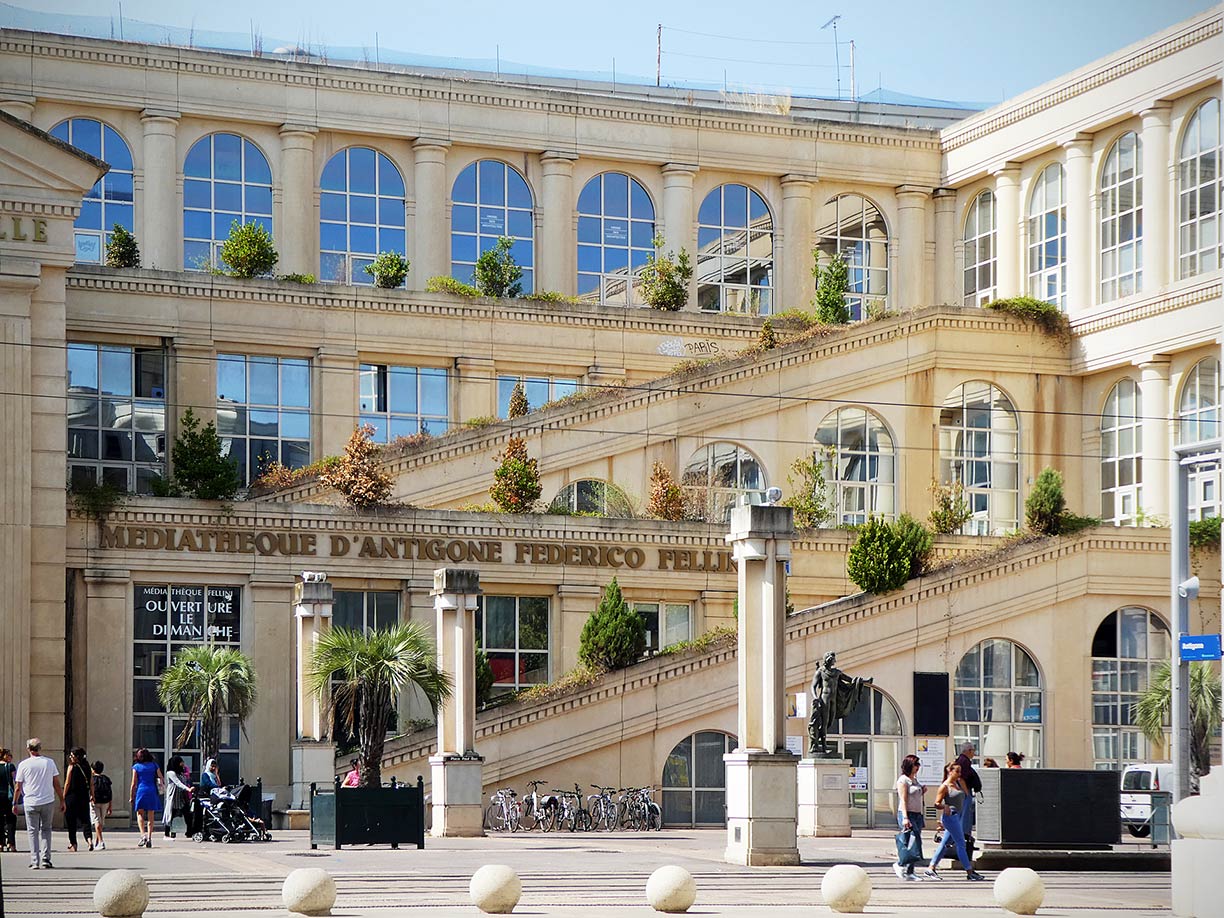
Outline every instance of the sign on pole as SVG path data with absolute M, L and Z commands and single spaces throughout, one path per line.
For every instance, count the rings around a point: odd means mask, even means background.
M 1182 661 L 1201 661 L 1218 660 L 1222 659 L 1221 634 L 1207 634 L 1205 635 L 1181 635 L 1179 639 L 1179 653 Z

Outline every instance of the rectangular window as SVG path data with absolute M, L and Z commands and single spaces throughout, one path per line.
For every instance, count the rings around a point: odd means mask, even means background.
M 400 595 L 399 591 L 361 591 L 335 590 L 332 615 L 332 626 L 360 632 L 367 632 L 395 628 L 399 623 Z M 357 711 L 350 712 L 347 707 L 337 704 L 332 708 L 331 736 L 342 747 L 355 747 L 358 743 L 360 717 Z M 398 732 L 398 711 L 393 707 L 387 727 L 388 735 Z
M 310 363 L 308 359 L 220 354 L 217 358 L 217 430 L 227 454 L 237 461 L 243 482 L 248 484 L 275 462 L 290 468 L 300 468 L 311 463 L 311 402 Z
M 486 651 L 494 676 L 494 694 L 549 682 L 550 617 L 549 599 L 545 597 L 484 595 L 479 597 L 476 615 L 476 632 L 478 645 Z
M 500 375 L 498 379 L 498 417 L 503 419 L 509 417 L 509 404 L 515 384 L 522 383 L 530 410 L 536 410 L 548 403 L 575 394 L 578 390 L 578 382 L 576 378 L 544 377 L 535 376 L 527 377 Z
M 165 351 L 161 348 L 69 343 L 67 354 L 67 441 L 69 484 L 77 486 L 106 482 L 128 493 L 151 494 L 153 480 L 164 476 L 166 455 L 165 396 Z
M 691 606 L 685 603 L 649 602 L 632 603 L 632 609 L 645 621 L 647 632 L 647 651 L 656 652 L 670 645 L 691 639 Z
M 362 364 L 360 368 L 359 401 L 358 409 L 361 423 L 373 427 L 373 441 L 382 443 L 420 433 L 439 435 L 446 432 L 449 422 L 449 377 L 446 369 Z

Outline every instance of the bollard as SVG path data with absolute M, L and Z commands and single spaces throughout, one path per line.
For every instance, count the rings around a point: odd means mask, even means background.
M 869 900 L 872 892 L 871 882 L 867 872 L 857 865 L 840 864 L 829 869 L 821 880 L 821 893 L 824 901 L 832 910 L 843 913 L 861 913 Z
M 520 879 L 511 867 L 503 865 L 484 865 L 473 874 L 469 888 L 471 900 L 481 911 L 491 914 L 502 914 L 511 913 L 521 897 L 522 887 Z
M 646 885 L 646 896 L 648 904 L 656 911 L 668 913 L 685 913 L 692 906 L 696 898 L 696 886 L 694 878 L 687 870 L 678 866 L 668 865 L 656 869 L 649 878 Z
M 103 918 L 138 918 L 143 914 L 149 903 L 149 896 L 147 883 L 137 871 L 125 869 L 110 870 L 103 874 L 96 883 L 93 894 L 94 907 Z
M 337 897 L 337 892 L 335 882 L 328 872 L 321 868 L 299 868 L 292 871 L 286 878 L 282 887 L 282 901 L 285 909 L 292 913 L 310 916 L 329 916 Z

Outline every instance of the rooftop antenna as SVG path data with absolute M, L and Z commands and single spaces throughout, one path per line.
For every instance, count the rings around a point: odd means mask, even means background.
M 657 29 L 656 62 L 656 87 L 661 87 L 661 64 L 662 42 L 662 24 L 659 23 Z
M 837 32 L 837 24 L 841 17 L 840 15 L 834 15 L 822 26 L 820 30 L 824 30 L 832 26 L 834 36 L 836 75 L 837 97 L 839 101 L 841 97 L 839 52 Z

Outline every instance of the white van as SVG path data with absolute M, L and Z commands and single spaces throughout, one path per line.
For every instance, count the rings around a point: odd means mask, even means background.
M 1151 799 L 1148 793 L 1132 793 L 1155 791 L 1173 791 L 1172 763 L 1146 763 L 1126 766 L 1121 776 L 1121 820 L 1134 837 L 1147 837 L 1150 833 Z

